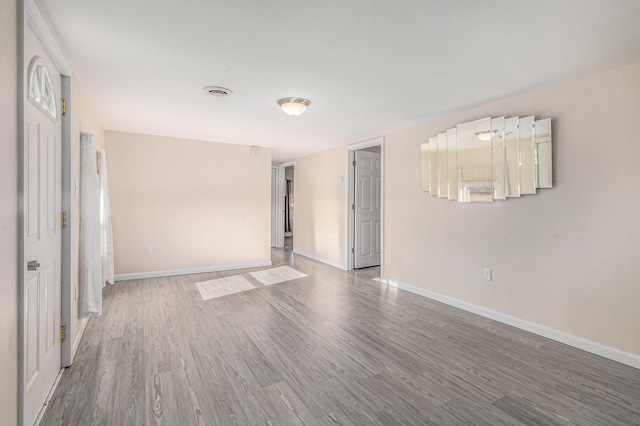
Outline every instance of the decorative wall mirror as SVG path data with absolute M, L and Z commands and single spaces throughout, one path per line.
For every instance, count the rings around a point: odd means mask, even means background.
M 422 190 L 438 197 L 461 202 L 491 202 L 528 194 L 535 194 L 537 188 L 552 188 L 552 140 L 550 119 L 537 120 L 532 116 L 523 118 L 517 117 L 486 118 L 462 124 L 430 138 L 421 147 Z
M 552 188 L 552 168 L 551 119 L 543 119 L 535 122 L 535 141 L 536 163 L 537 167 L 536 172 L 536 186 L 539 188 Z
M 447 130 L 447 145 L 448 151 L 447 155 L 448 165 L 448 174 L 447 172 L 449 188 L 448 188 L 449 200 L 458 200 L 458 191 L 457 168 L 457 128 Z

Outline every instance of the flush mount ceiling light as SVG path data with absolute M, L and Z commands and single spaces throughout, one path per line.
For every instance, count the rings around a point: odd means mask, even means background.
M 225 97 L 230 95 L 234 92 L 231 90 L 223 87 L 217 86 L 207 86 L 203 88 L 203 90 L 213 96 L 220 97 Z
M 284 98 L 278 100 L 277 102 L 284 112 L 292 116 L 297 116 L 302 114 L 307 108 L 311 103 L 309 100 L 303 98 L 290 97 Z
M 485 131 L 477 132 L 474 134 L 482 141 L 489 141 L 497 132 L 497 130 L 487 131 L 489 130 Z

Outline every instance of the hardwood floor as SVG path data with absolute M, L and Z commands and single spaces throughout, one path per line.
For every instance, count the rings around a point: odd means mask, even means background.
M 537 336 L 373 281 L 379 274 L 378 267 L 348 273 L 283 250 L 273 250 L 274 267 L 288 264 L 309 276 L 264 287 L 248 273 L 258 269 L 119 282 L 105 289 L 103 316 L 90 320 L 73 366 L 66 370 L 42 420 L 42 425 L 290 425 L 298 424 L 453 425 L 640 425 L 640 371 Z M 203 302 L 194 282 L 241 274 L 259 288 Z

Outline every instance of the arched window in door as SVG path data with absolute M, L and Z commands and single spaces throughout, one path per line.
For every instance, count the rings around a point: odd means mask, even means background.
M 51 75 L 40 57 L 35 56 L 31 62 L 28 73 L 28 98 L 34 102 L 49 115 L 53 120 L 57 121 L 57 105 L 55 93 Z

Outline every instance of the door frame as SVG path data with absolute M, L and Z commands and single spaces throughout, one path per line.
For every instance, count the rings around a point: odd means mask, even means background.
M 385 199 L 384 195 L 385 161 L 385 153 L 384 136 L 370 140 L 346 146 L 346 165 L 347 171 L 345 174 L 347 178 L 346 205 L 346 212 L 347 234 L 345 250 L 345 254 L 347 261 L 347 270 L 354 270 L 354 255 L 351 249 L 355 247 L 355 213 L 351 206 L 355 203 L 355 176 L 353 164 L 355 160 L 355 151 L 375 146 L 381 146 L 381 179 L 382 183 L 381 190 L 381 248 L 380 271 L 381 276 L 384 276 L 384 235 Z
M 280 248 L 284 247 L 284 211 L 285 207 L 284 200 L 284 195 L 286 192 L 285 167 L 294 166 L 294 177 L 295 175 L 295 161 L 291 161 L 289 162 L 278 164 L 278 190 L 276 228 L 276 246 L 274 247 Z M 295 196 L 296 185 L 294 183 L 294 198 Z M 293 233 L 295 242 L 295 227 Z
M 72 106 L 73 82 L 71 68 L 34 0 L 24 0 L 19 11 L 19 76 L 18 123 L 19 163 L 18 167 L 19 207 L 19 225 L 18 256 L 19 284 L 18 321 L 19 327 L 18 344 L 19 350 L 18 357 L 19 381 L 18 385 L 19 405 L 19 424 L 24 424 L 25 379 L 24 350 L 24 335 L 25 325 L 23 321 L 24 311 L 25 264 L 26 264 L 24 235 L 24 209 L 26 157 L 25 152 L 27 95 L 28 83 L 27 69 L 30 58 L 26 58 L 26 35 L 29 28 L 35 33 L 61 77 L 61 92 L 58 98 L 67 100 L 67 114 L 61 117 L 61 149 L 62 153 L 61 166 L 61 185 L 62 211 L 67 212 L 67 227 L 61 232 L 61 325 L 66 327 L 67 338 L 61 344 L 61 368 L 71 365 L 73 354 L 73 337 L 75 333 L 73 329 L 72 312 L 75 294 L 73 290 L 74 274 L 78 267 L 72 256 L 72 247 L 76 230 L 73 225 L 74 212 L 74 193 L 71 182 L 74 182 L 73 157 L 73 110 Z

